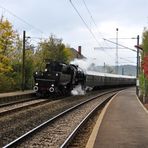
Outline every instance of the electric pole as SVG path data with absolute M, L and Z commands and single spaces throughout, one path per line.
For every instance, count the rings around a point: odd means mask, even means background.
M 23 45 L 22 58 L 22 91 L 24 91 L 25 87 L 25 44 L 26 40 L 25 42 L 26 38 L 26 33 L 27 32 L 23 31 Z
M 116 65 L 115 63 L 116 69 L 116 74 L 118 74 L 118 28 L 116 28 Z
M 137 71 L 136 75 L 137 79 L 136 86 L 136 93 L 138 97 L 139 94 L 139 67 L 140 63 L 139 52 L 139 48 L 137 48 Z M 137 47 L 139 47 L 139 34 L 137 37 Z

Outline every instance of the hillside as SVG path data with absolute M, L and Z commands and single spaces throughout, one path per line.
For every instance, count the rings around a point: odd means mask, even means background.
M 125 75 L 136 76 L 136 66 L 132 65 L 122 65 L 118 66 L 118 73 L 122 75 Z M 89 66 L 88 70 L 96 71 L 100 72 L 111 73 L 115 73 L 116 66 L 107 66 L 109 65 L 101 66 L 96 66 L 93 64 Z

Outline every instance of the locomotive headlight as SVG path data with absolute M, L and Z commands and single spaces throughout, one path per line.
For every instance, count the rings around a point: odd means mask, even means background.
M 38 73 L 39 72 L 35 72 L 36 76 Z
M 54 84 L 51 84 L 52 87 L 54 87 Z
M 47 69 L 45 69 L 45 72 L 47 72 Z
M 35 83 L 35 85 L 38 85 L 38 83 Z
M 56 73 L 56 76 L 58 76 L 58 73 Z

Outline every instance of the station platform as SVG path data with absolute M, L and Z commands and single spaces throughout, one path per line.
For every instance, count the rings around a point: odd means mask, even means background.
M 19 91 L 13 92 L 4 93 L 0 93 L 0 98 L 5 98 L 18 96 L 29 95 L 34 93 L 34 91 L 32 90 L 27 90 L 23 91 Z
M 103 110 L 94 128 L 86 147 L 89 148 L 148 148 L 148 112 L 143 106 L 137 97 L 135 88 L 131 88 L 126 90 L 122 91 L 112 98 L 110 101 Z

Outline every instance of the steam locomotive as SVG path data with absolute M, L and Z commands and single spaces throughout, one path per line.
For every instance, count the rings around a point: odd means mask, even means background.
M 35 83 L 34 90 L 35 90 L 37 94 L 43 94 L 41 95 L 48 94 L 55 94 L 53 93 L 60 94 L 66 94 L 72 92 L 70 91 L 78 85 L 81 85 L 83 90 L 84 90 L 87 88 L 92 88 L 96 89 L 97 88 L 114 87 L 125 86 L 134 85 L 136 84 L 136 80 L 135 77 L 130 76 L 116 75 L 104 73 L 87 72 L 83 73 L 85 72 L 77 66 L 72 64 L 67 64 L 55 61 L 54 61 L 47 62 L 47 63 L 44 71 L 36 72 L 34 75 L 34 79 Z
M 36 72 L 34 75 L 34 79 L 35 83 L 34 90 L 39 94 L 50 94 L 54 93 L 59 94 L 66 94 L 70 92 L 76 86 L 80 84 L 80 85 L 84 87 L 85 86 L 86 78 L 86 77 L 82 69 L 81 70 L 78 66 L 71 64 L 70 65 L 63 63 L 55 61 L 51 61 L 46 64 L 46 66 L 45 71 Z

